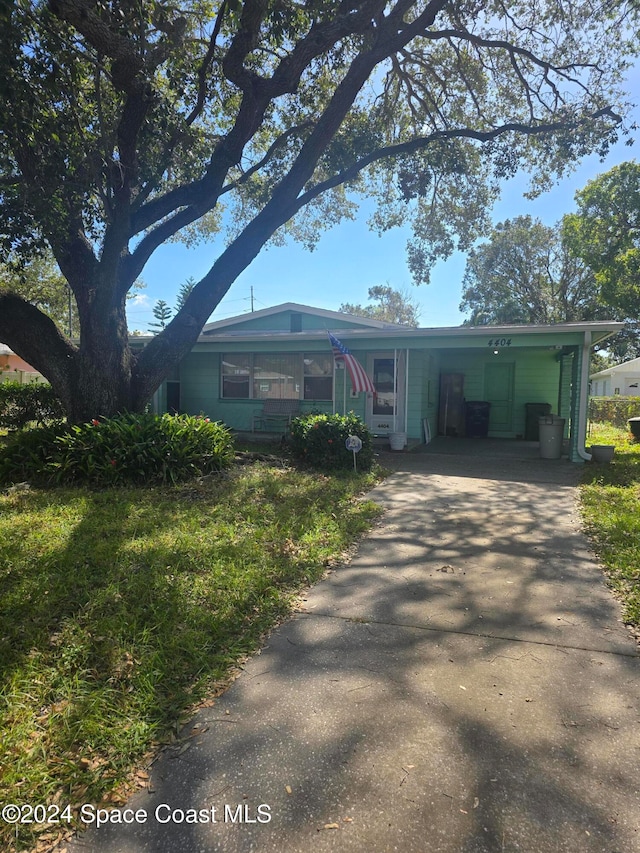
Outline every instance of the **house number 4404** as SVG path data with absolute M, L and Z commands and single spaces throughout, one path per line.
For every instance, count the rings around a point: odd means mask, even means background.
M 488 345 L 490 347 L 506 347 L 511 346 L 511 338 L 493 338 L 489 340 Z

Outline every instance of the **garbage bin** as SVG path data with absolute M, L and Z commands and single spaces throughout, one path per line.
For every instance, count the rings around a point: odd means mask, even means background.
M 631 417 L 628 421 L 629 428 L 632 434 L 636 439 L 640 439 L 640 417 Z
M 562 454 L 565 419 L 554 415 L 548 415 L 543 417 L 539 418 L 540 453 L 540 457 L 544 459 L 559 459 Z
M 466 401 L 465 406 L 465 431 L 467 437 L 487 437 L 489 428 L 490 403 L 486 401 Z
M 551 404 L 547 403 L 534 403 L 525 403 L 526 414 L 525 423 L 525 433 L 524 438 L 528 441 L 539 441 L 539 418 L 551 414 Z

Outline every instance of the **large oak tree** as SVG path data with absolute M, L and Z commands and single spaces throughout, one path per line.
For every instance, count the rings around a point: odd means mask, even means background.
M 0 233 L 5 257 L 17 265 L 49 246 L 76 300 L 80 340 L 69 340 L 41 310 L 11 290 L 0 290 L 0 338 L 48 377 L 74 420 L 142 408 L 170 369 L 185 355 L 228 288 L 265 245 L 288 231 L 312 245 L 320 228 L 350 214 L 358 194 L 374 195 L 379 202 L 373 225 L 384 229 L 413 215 L 409 260 L 416 279 L 426 281 L 432 260 L 470 243 L 484 226 L 500 180 L 524 166 L 532 171 L 537 190 L 587 151 L 604 148 L 620 131 L 623 108 L 617 88 L 634 45 L 635 4 L 549 0 L 462 0 L 193 0 L 186 2 L 83 0 L 5 0 L 0 11 Z M 125 298 L 153 253 L 169 239 L 206 237 L 224 221 L 230 225 L 228 243 L 171 321 L 141 352 L 130 349 L 125 310 Z
M 549 226 L 528 216 L 519 216 L 496 225 L 484 241 L 470 250 L 463 280 L 463 289 L 460 310 L 471 314 L 465 324 L 473 325 L 522 323 L 548 324 L 610 318 L 610 313 L 600 300 L 592 270 L 572 253 L 564 237 L 561 225 Z
M 575 251 L 575 214 L 567 214 L 553 227 L 529 216 L 520 216 L 496 225 L 484 241 L 470 249 L 464 275 L 460 310 L 469 314 L 466 325 L 538 323 L 543 324 L 613 319 L 626 322 L 624 329 L 606 342 L 606 356 L 601 352 L 591 354 L 598 369 L 640 355 L 640 332 L 637 314 L 628 313 L 618 303 L 609 301 L 593 270 Z
M 623 313 L 624 317 L 640 320 L 640 165 L 632 161 L 623 163 L 600 175 L 576 193 L 577 213 L 565 216 L 565 229 L 568 242 L 573 252 L 593 269 L 603 300 L 613 309 Z

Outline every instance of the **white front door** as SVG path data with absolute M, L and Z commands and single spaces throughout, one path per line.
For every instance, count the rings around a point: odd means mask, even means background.
M 389 353 L 372 353 L 368 354 L 367 369 L 376 390 L 375 395 L 368 395 L 367 404 L 367 425 L 373 434 L 388 435 L 396 430 L 395 420 L 397 412 L 397 372 L 393 352 Z

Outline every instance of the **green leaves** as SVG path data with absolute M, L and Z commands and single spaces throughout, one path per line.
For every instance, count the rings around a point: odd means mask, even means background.
M 529 216 L 521 216 L 500 223 L 491 230 L 487 241 L 470 250 L 463 281 L 463 295 L 460 310 L 470 312 L 468 323 L 475 325 L 494 323 L 538 323 L 542 324 L 597 319 L 607 313 L 599 300 L 592 273 L 585 264 L 571 255 L 559 227 L 549 227 Z
M 106 0 L 59 0 L 46 4 L 15 0 L 0 11 L 0 247 L 27 258 L 48 243 L 78 303 L 84 356 L 79 362 L 33 311 L 26 330 L 18 299 L 0 314 L 0 335 L 17 351 L 35 353 L 38 369 L 51 378 L 71 412 L 89 410 L 88 391 L 97 376 L 120 391 L 95 395 L 141 411 L 161 381 L 186 353 L 226 292 L 264 245 L 289 233 L 312 248 L 323 230 L 355 215 L 357 196 L 374 197 L 378 203 L 371 225 L 379 230 L 410 222 L 409 266 L 416 282 L 428 282 L 433 263 L 458 249 L 466 251 L 487 227 L 501 179 L 522 168 L 532 175 L 532 192 L 540 192 L 588 151 L 602 152 L 621 132 L 625 103 L 619 91 L 621 73 L 639 48 L 632 35 L 639 11 L 633 0 L 617 4 L 544 0 L 532 4 L 401 2 L 317 0 L 312 1 L 190 0 L 179 6 L 148 0 L 123 5 Z M 183 310 L 134 358 L 128 348 L 123 299 L 160 245 L 180 237 L 193 242 L 225 227 L 229 242 L 193 289 L 187 318 Z M 636 274 L 636 257 L 627 254 L 623 262 L 627 279 Z M 126 365 L 117 377 L 103 365 Z M 112 414 L 120 404 L 107 402 L 104 414 Z
M 294 456 L 299 462 L 319 470 L 353 470 L 353 453 L 345 447 L 347 438 L 352 435 L 358 436 L 362 441 L 362 447 L 357 456 L 357 465 L 359 470 L 369 470 L 373 462 L 373 450 L 371 434 L 365 424 L 351 412 L 348 416 L 317 414 L 307 415 L 294 419 L 291 428 L 291 449 Z
M 112 485 L 174 483 L 193 477 L 219 471 L 230 464 L 234 457 L 233 438 L 223 425 L 202 417 L 164 415 L 160 416 L 127 414 L 118 417 L 95 419 L 88 423 L 29 431 L 15 436 L 0 453 L 0 482 L 15 482 L 25 480 L 59 484 L 80 483 L 102 486 Z
M 405 289 L 401 291 L 395 290 L 387 284 L 374 286 L 368 289 L 369 300 L 374 300 L 377 304 L 364 306 L 355 304 L 344 303 L 339 307 L 339 311 L 362 317 L 368 317 L 392 323 L 415 327 L 419 325 L 421 306 L 409 291 Z
M 640 316 L 640 165 L 634 162 L 627 162 L 615 167 L 587 184 L 576 196 L 578 207 L 577 213 L 565 216 L 564 225 L 566 238 L 573 251 L 587 263 L 593 270 L 601 290 L 602 299 L 614 309 L 623 311 L 626 317 L 633 318 Z
M 23 429 L 30 423 L 42 424 L 46 422 L 64 419 L 64 412 L 60 401 L 50 385 L 32 382 L 28 384 L 12 381 L 0 382 L 0 428 L 15 430 Z

